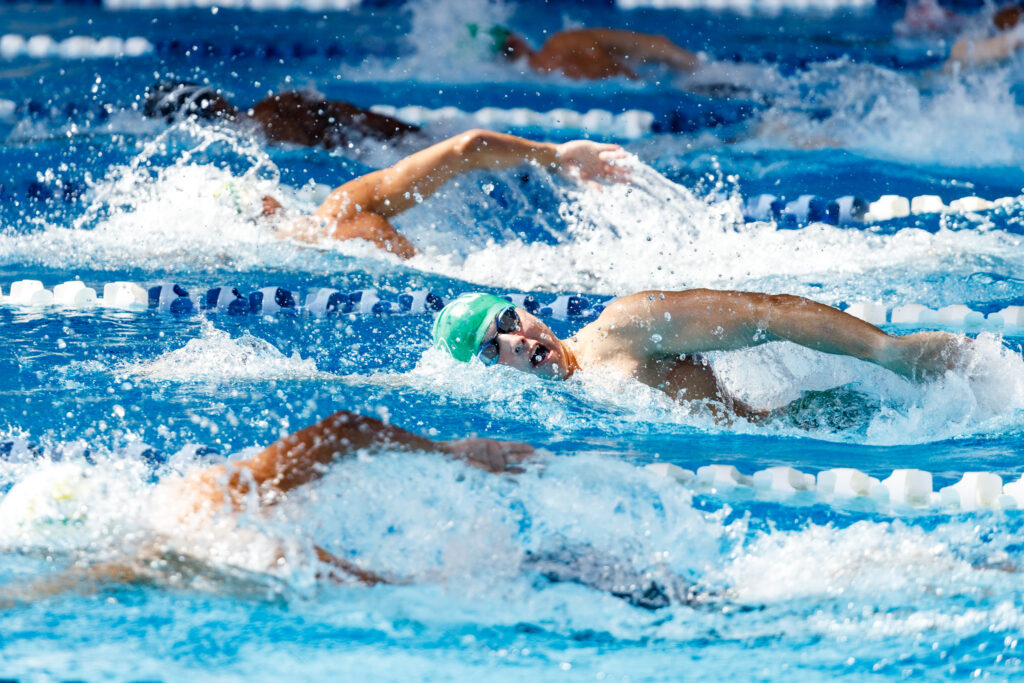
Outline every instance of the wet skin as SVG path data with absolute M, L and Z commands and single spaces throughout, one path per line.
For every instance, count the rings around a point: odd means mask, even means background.
M 725 390 L 710 364 L 698 354 L 683 354 L 651 358 L 643 364 L 627 359 L 602 363 L 603 369 L 616 375 L 630 377 L 663 391 L 678 400 L 708 400 L 722 404 L 733 414 L 746 419 L 762 419 L 769 416 L 769 411 L 757 409 L 732 396 Z M 497 335 L 499 350 L 498 363 L 550 379 L 566 379 L 580 368 L 574 349 L 582 342 L 588 343 L 594 331 L 601 340 L 608 338 L 599 325 L 592 332 L 589 325 L 569 340 L 560 340 L 544 322 L 522 309 L 516 309 L 520 319 L 520 330 Z

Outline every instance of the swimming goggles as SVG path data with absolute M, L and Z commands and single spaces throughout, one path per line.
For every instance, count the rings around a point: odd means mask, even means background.
M 477 354 L 477 358 L 486 365 L 494 365 L 498 360 L 500 351 L 498 341 L 498 335 L 511 333 L 520 329 L 521 323 L 514 306 L 509 306 L 496 314 L 493 322 L 485 334 Z M 493 334 L 491 330 L 492 325 L 494 329 Z

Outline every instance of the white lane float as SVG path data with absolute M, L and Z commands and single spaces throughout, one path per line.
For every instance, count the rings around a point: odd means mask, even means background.
M 844 506 L 852 502 L 892 510 L 909 509 L 944 512 L 1024 509 L 1024 477 L 1004 485 L 1000 475 L 986 472 L 966 472 L 957 483 L 933 491 L 933 474 L 920 469 L 896 469 L 886 478 L 881 480 L 855 468 L 832 468 L 813 475 L 788 466 L 775 466 L 747 475 L 729 464 L 713 464 L 700 467 L 696 473 L 673 464 L 660 462 L 646 465 L 645 469 L 657 476 L 674 481 L 698 493 L 763 497 L 775 500 L 798 496 L 802 503 L 818 502 Z
M 20 58 L 43 59 L 50 58 L 75 59 L 137 57 L 153 53 L 155 48 L 146 38 L 139 36 L 124 38 L 113 36 L 96 37 L 76 35 L 59 41 L 48 35 L 43 34 L 27 36 L 12 33 L 0 36 L 0 58 L 11 60 Z

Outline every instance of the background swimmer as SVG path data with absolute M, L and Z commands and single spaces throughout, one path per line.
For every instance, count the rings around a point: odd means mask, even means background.
M 692 74 L 702 63 L 694 53 L 679 46 L 664 36 L 617 29 L 599 28 L 576 29 L 560 31 L 548 38 L 540 49 L 534 50 L 523 37 L 502 26 L 495 26 L 482 30 L 474 23 L 466 26 L 471 36 L 491 41 L 491 51 L 510 60 L 524 60 L 531 69 L 543 73 L 557 72 L 576 80 L 593 80 L 622 76 L 629 78 L 637 78 L 636 68 L 652 64 L 662 64 L 676 71 Z
M 771 341 L 788 341 L 825 353 L 852 356 L 881 366 L 916 382 L 935 378 L 958 361 L 965 338 L 942 332 L 920 332 L 896 338 L 866 322 L 824 304 L 797 296 L 700 289 L 685 291 L 640 292 L 617 299 L 596 319 L 567 340 L 560 340 L 541 320 L 503 299 L 489 294 L 466 294 L 444 307 L 433 326 L 434 344 L 462 362 L 477 358 L 488 364 L 498 363 L 547 378 L 566 379 L 579 370 L 591 370 L 640 381 L 680 400 L 708 400 L 747 420 L 771 418 L 773 412 L 748 405 L 728 393 L 701 352 L 744 349 Z
M 279 228 L 281 235 L 312 242 L 328 238 L 340 240 L 363 239 L 402 258 L 410 258 L 417 253 L 415 248 L 388 220 L 429 197 L 454 177 L 475 170 L 495 170 L 531 163 L 594 186 L 600 181 L 623 182 L 629 178 L 629 170 L 613 162 L 625 157 L 626 153 L 617 145 L 576 140 L 560 144 L 541 142 L 485 130 L 469 130 L 411 155 L 392 166 L 352 180 L 335 189 L 311 217 L 283 223 Z M 264 199 L 264 214 L 273 215 L 281 209 L 280 202 L 269 196 Z
M 997 32 L 989 38 L 973 39 L 964 38 L 956 41 L 950 51 L 950 55 L 943 68 L 947 72 L 958 66 L 969 66 L 1001 61 L 1010 58 L 1024 43 L 1024 26 L 1021 26 L 1020 20 L 1024 14 L 1024 5 L 1016 3 L 1000 7 L 992 16 L 991 27 Z
M 365 137 L 383 141 L 390 141 L 418 132 L 419 128 L 389 116 L 382 115 L 343 101 L 329 100 L 316 93 L 301 91 L 287 91 L 266 97 L 244 111 L 240 111 L 212 87 L 184 81 L 164 80 L 156 83 L 146 90 L 144 112 L 147 117 L 161 117 L 170 120 L 193 117 L 208 120 L 218 120 L 257 126 L 269 140 L 307 146 L 320 146 L 331 149 Z

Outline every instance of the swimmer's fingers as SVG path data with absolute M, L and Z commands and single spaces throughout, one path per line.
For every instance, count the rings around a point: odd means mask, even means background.
M 620 146 L 583 140 L 576 140 L 558 145 L 559 173 L 577 179 L 591 187 L 596 187 L 596 181 L 601 180 L 612 182 L 624 182 L 629 179 L 630 170 L 617 162 L 629 156 Z

